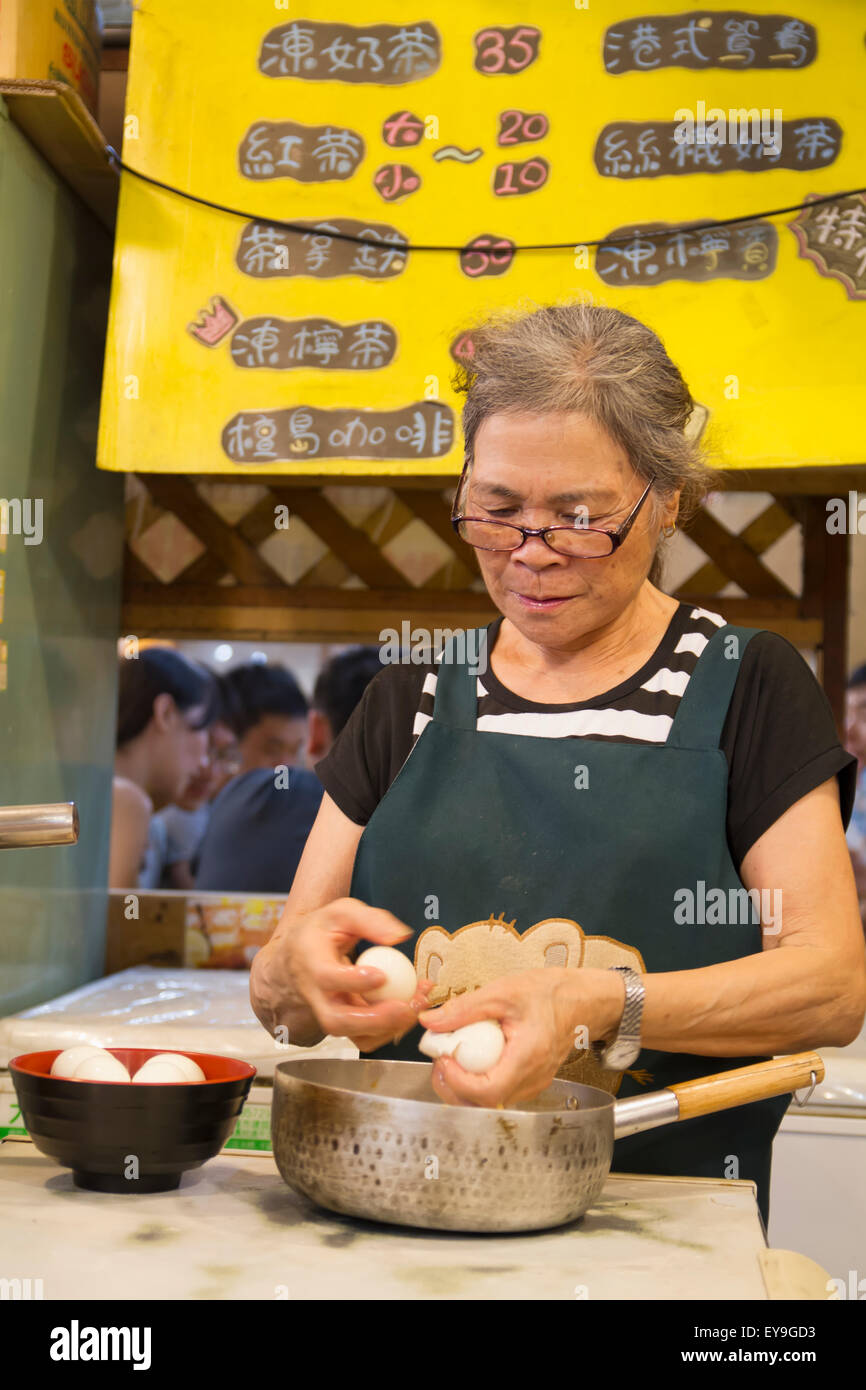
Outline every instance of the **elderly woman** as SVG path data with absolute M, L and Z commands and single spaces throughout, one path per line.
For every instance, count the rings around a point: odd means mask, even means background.
M 416 1024 L 447 1031 L 486 1017 L 502 1023 L 505 1052 L 488 1075 L 470 1075 L 449 1057 L 435 1063 L 432 1085 L 447 1102 L 492 1106 L 531 1098 L 560 1074 L 628 1095 L 800 1049 L 848 1044 L 858 1033 L 866 1010 L 866 960 L 845 830 L 854 794 L 855 762 L 839 744 L 827 701 L 799 653 L 779 635 L 728 626 L 722 616 L 672 599 L 659 588 L 660 546 L 714 483 L 686 429 L 695 403 L 656 334 L 620 311 L 578 302 L 500 317 L 473 331 L 474 356 L 462 378 L 466 464 L 455 501 L 454 526 L 475 552 L 499 618 L 486 630 L 486 660 L 473 665 L 453 642 L 430 666 L 389 666 L 375 680 L 329 755 L 316 766 L 326 792 L 280 924 L 253 964 L 250 996 L 260 1021 L 305 1046 L 326 1034 L 347 1035 L 366 1053 L 419 1059 Z M 615 1170 L 754 1179 L 767 1218 L 771 1146 L 787 1096 L 625 1138 L 616 1146 Z M 351 964 L 360 940 L 398 946 L 414 960 L 420 983 L 411 1004 L 364 1001 L 383 976 Z

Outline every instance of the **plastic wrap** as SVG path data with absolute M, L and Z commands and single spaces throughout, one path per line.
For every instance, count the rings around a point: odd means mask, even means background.
M 10 1058 L 22 1053 L 89 1042 L 104 1047 L 146 1047 L 209 1052 L 242 1059 L 256 1066 L 259 1077 L 271 1077 L 277 1063 L 295 1055 L 357 1057 L 358 1049 L 345 1038 L 327 1038 L 312 1048 L 277 1045 L 252 1012 L 249 997 L 249 973 L 241 971 L 208 971 L 139 965 L 88 984 L 48 1002 L 0 1020 L 0 1066 L 7 1067 Z

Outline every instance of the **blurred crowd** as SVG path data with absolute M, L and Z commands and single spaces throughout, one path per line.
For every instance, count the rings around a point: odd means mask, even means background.
M 169 889 L 288 894 L 323 793 L 314 769 L 347 722 L 370 680 L 382 669 L 377 647 L 355 646 L 332 659 L 319 673 L 310 702 L 287 667 L 252 661 L 219 675 L 168 647 L 147 647 L 133 660 L 121 658 L 109 878 L 111 888 Z M 858 761 L 857 795 L 847 834 L 863 915 L 866 922 L 866 664 L 853 671 L 848 681 L 845 744 Z
M 333 658 L 317 675 L 312 700 L 308 701 L 291 671 L 280 665 L 251 661 L 219 675 L 168 647 L 149 646 L 132 659 L 120 658 L 117 735 L 108 887 L 288 894 L 323 793 L 314 770 L 350 717 L 370 680 L 382 669 L 377 647 L 354 647 Z

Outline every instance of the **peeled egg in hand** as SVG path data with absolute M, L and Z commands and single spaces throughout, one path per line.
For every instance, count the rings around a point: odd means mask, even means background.
M 436 1033 L 426 1030 L 419 1043 L 419 1049 L 427 1055 L 436 1058 L 445 1055 L 451 1055 L 464 1070 L 477 1074 L 489 1072 L 497 1063 L 504 1049 L 505 1039 L 501 1026 L 494 1020 L 483 1020 L 465 1026 L 450 1033 Z
M 158 1054 L 148 1059 L 136 1072 L 132 1078 L 133 1084 L 187 1083 L 194 1081 L 205 1080 L 204 1073 L 190 1058 L 182 1058 L 176 1054 Z M 192 1075 L 185 1067 L 186 1063 L 195 1069 L 197 1075 Z
M 499 1060 L 504 1049 L 505 1039 L 501 1026 L 494 1020 L 483 1020 L 466 1026 L 454 1032 L 455 1044 L 451 1055 L 465 1070 L 475 1073 L 489 1072 Z
M 130 1078 L 127 1068 L 115 1057 L 107 1051 L 102 1053 L 86 1057 L 80 1060 L 74 1069 L 71 1079 L 78 1081 L 92 1081 L 129 1082 Z
M 408 1002 L 413 998 L 417 988 L 417 977 L 411 961 L 401 952 L 391 947 L 383 946 L 374 946 L 362 952 L 355 962 L 356 967 L 374 968 L 385 974 L 386 980 L 383 985 L 363 991 L 363 997 L 372 1003 L 384 1000 L 396 1000 Z
M 58 1054 L 51 1066 L 50 1075 L 68 1079 L 73 1077 L 76 1066 L 88 1057 L 95 1056 L 109 1055 L 106 1050 L 98 1046 L 89 1044 L 81 1044 L 66 1049 Z
M 444 1055 L 451 1055 L 455 1044 L 455 1034 L 451 1032 L 434 1032 L 426 1030 L 419 1041 L 419 1050 L 432 1058 L 436 1059 Z

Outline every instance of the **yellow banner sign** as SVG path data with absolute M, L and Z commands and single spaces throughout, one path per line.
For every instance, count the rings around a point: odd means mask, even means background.
M 344 0 L 246 0 L 150 0 L 135 13 L 109 339 L 100 426 L 99 465 L 116 470 L 232 474 L 454 474 L 462 462 L 458 399 L 449 382 L 457 362 L 472 359 L 471 324 L 489 308 L 589 295 L 643 319 L 661 335 L 733 468 L 862 463 L 860 415 L 866 284 L 866 117 L 862 6 L 855 0 L 682 9 L 650 3 L 464 0 L 427 7 L 382 0 L 362 12 Z

